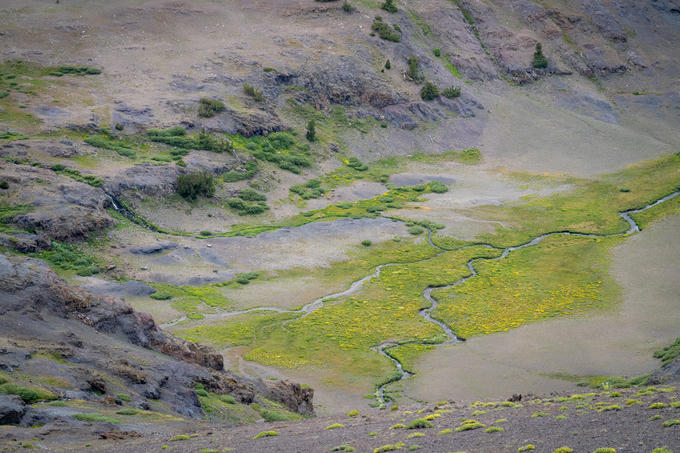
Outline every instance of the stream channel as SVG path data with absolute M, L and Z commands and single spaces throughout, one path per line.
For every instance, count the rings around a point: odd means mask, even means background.
M 379 276 L 382 269 L 390 266 L 412 264 L 431 259 L 452 251 L 481 246 L 501 251 L 499 256 L 491 258 L 478 257 L 470 259 L 466 264 L 469 271 L 468 275 L 451 284 L 442 286 L 429 286 L 424 290 L 423 297 L 429 302 L 431 306 L 419 310 L 419 315 L 440 327 L 446 335 L 448 340 L 438 345 L 455 343 L 466 340 L 457 336 L 448 325 L 432 317 L 431 313 L 439 304 L 436 298 L 432 296 L 432 291 L 436 289 L 446 289 L 458 286 L 478 274 L 474 266 L 475 262 L 480 260 L 493 261 L 505 258 L 513 251 L 536 245 L 546 238 L 557 235 L 565 235 L 581 237 L 608 238 L 629 235 L 640 231 L 640 227 L 630 215 L 639 213 L 665 202 L 680 195 L 680 189 L 641 208 L 621 211 L 617 214 L 628 223 L 629 227 L 625 232 L 606 235 L 581 233 L 565 230 L 546 233 L 520 245 L 504 248 L 485 243 L 473 243 L 457 249 L 445 249 L 435 244 L 432 240 L 432 230 L 428 228 L 428 243 L 441 251 L 437 254 L 428 258 L 410 263 L 388 263 L 377 266 L 374 272 L 352 283 L 349 288 L 343 291 L 321 297 L 305 305 L 298 310 L 289 310 L 276 307 L 257 307 L 244 310 L 232 311 L 222 311 L 210 314 L 205 314 L 205 320 L 224 319 L 239 315 L 253 312 L 266 311 L 282 313 L 297 313 L 303 315 L 299 318 L 294 318 L 283 322 L 282 326 L 293 320 L 302 318 L 323 307 L 324 303 L 354 294 L 361 290 L 366 283 Z M 381 405 L 388 405 L 392 401 L 391 397 L 385 395 L 385 389 L 388 385 L 411 377 L 414 374 L 404 369 L 402 362 L 389 353 L 389 349 L 404 344 L 414 344 L 414 342 L 398 343 L 391 341 L 386 341 L 376 346 L 372 349 L 392 361 L 396 367 L 397 373 L 390 379 L 383 382 L 376 390 L 376 398 Z M 123 207 L 107 194 L 111 200 L 114 208 L 129 218 L 137 216 Z M 188 318 L 184 316 L 175 320 L 162 324 L 163 328 L 172 327 Z M 134 222 L 144 226 L 148 226 L 139 222 Z

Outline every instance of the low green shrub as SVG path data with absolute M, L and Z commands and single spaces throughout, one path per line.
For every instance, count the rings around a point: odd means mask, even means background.
M 442 95 L 447 98 L 450 99 L 459 97 L 461 94 L 461 88 L 452 86 L 447 88 L 446 88 L 442 91 Z
M 382 9 L 391 13 L 396 13 L 398 10 L 395 4 L 394 5 L 394 0 L 385 0 L 383 4 L 381 5 L 381 9 Z
M 412 429 L 431 428 L 434 426 L 433 423 L 423 418 L 419 419 L 415 419 L 408 423 L 405 428 L 408 429 Z
M 373 32 L 377 33 L 380 38 L 388 41 L 395 42 L 400 42 L 401 38 L 401 34 L 395 29 L 388 24 L 380 20 L 376 19 L 372 24 L 371 28 Z
M 264 431 L 257 434 L 257 435 L 253 437 L 253 439 L 257 439 L 267 437 L 278 436 L 279 434 L 278 432 L 274 431 Z
M 263 102 L 265 99 L 262 90 L 257 88 L 252 85 L 248 83 L 244 83 L 243 88 L 245 94 L 251 97 L 256 101 L 259 102 Z
M 131 408 L 124 408 L 126 409 L 122 409 L 116 412 L 116 414 L 121 415 L 127 415 L 129 416 L 136 415 L 139 413 L 139 409 Z
M 37 388 L 30 388 L 9 382 L 5 379 L 6 382 L 0 386 L 0 393 L 4 394 L 17 395 L 26 403 L 33 403 L 37 401 L 57 399 L 55 395 L 49 391 Z
M 435 99 L 439 97 L 439 93 L 438 89 L 435 85 L 428 81 L 422 88 L 420 94 L 422 99 L 426 101 L 430 101 Z
M 680 354 L 680 337 L 675 340 L 674 344 L 667 346 L 660 350 L 654 352 L 654 357 L 662 361 L 662 366 L 665 366 L 674 361 Z
M 250 188 L 247 188 L 240 191 L 238 197 L 246 201 L 266 201 L 267 197 L 264 195 Z
M 198 115 L 201 117 L 208 118 L 212 117 L 221 112 L 225 110 L 226 106 L 223 102 L 218 100 L 207 98 L 201 98 L 199 101 Z

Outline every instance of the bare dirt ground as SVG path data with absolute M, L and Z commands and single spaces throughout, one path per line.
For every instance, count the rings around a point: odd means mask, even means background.
M 635 376 L 651 372 L 659 363 L 651 357 L 653 352 L 674 341 L 680 321 L 677 295 L 680 290 L 679 282 L 673 276 L 680 265 L 680 245 L 677 240 L 680 229 L 680 216 L 674 216 L 661 221 L 648 229 L 628 239 L 613 250 L 612 274 L 623 287 L 623 299 L 621 304 L 611 311 L 586 317 L 557 319 L 526 325 L 508 332 L 473 338 L 464 343 L 437 348 L 424 354 L 415 367 L 421 371 L 411 379 L 403 382 L 406 392 L 414 398 L 432 401 L 449 396 L 453 399 L 471 397 L 480 399 L 499 398 L 513 392 L 531 392 L 536 393 L 575 389 L 575 383 L 554 376 Z

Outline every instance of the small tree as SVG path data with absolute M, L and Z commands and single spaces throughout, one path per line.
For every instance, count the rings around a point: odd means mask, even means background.
M 387 11 L 391 13 L 394 13 L 398 11 L 397 7 L 394 4 L 394 0 L 385 0 L 385 1 L 381 6 L 382 9 Z
M 356 9 L 346 0 L 345 0 L 343 4 L 343 10 L 348 13 L 350 13 L 354 11 Z
M 548 66 L 548 62 L 542 51 L 542 45 L 540 42 L 536 44 L 535 52 L 533 56 L 533 60 L 532 64 L 534 68 L 545 68 Z
M 445 88 L 442 92 L 441 94 L 445 97 L 450 99 L 458 97 L 461 95 L 461 88 L 452 86 L 451 87 Z
M 389 59 L 387 59 L 387 61 L 385 63 L 384 67 L 386 70 L 390 70 L 391 68 L 391 63 Z
M 312 142 L 315 141 L 316 137 L 315 126 L 315 122 L 314 120 L 310 120 L 307 125 L 306 137 L 308 141 Z
M 414 56 L 410 56 L 407 61 L 408 65 L 408 69 L 407 76 L 412 80 L 416 82 L 421 82 L 423 79 L 423 77 L 419 70 L 419 64 L 418 59 Z
M 428 81 L 425 84 L 421 90 L 421 98 L 426 101 L 430 101 L 435 99 L 439 97 L 439 93 L 438 89 L 435 85 Z

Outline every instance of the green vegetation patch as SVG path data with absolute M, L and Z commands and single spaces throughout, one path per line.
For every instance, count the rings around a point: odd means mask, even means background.
M 545 239 L 538 245 L 514 251 L 503 260 L 493 261 L 476 261 L 474 265 L 479 275 L 453 288 L 433 291 L 433 295 L 441 303 L 432 315 L 452 326 L 455 332 L 464 337 L 505 331 L 536 320 L 565 315 L 580 313 L 594 307 L 603 307 L 618 299 L 618 289 L 607 273 L 608 249 L 618 243 L 618 239 L 601 239 L 566 236 L 553 236 Z
M 680 354 L 680 338 L 677 338 L 674 343 L 658 351 L 654 352 L 654 357 L 659 359 L 662 361 L 662 365 L 665 366 L 675 361 Z
M 226 106 L 222 101 L 208 98 L 202 98 L 199 100 L 198 117 L 208 118 L 212 117 L 221 112 L 225 110 Z
M 100 414 L 96 413 L 83 413 L 79 414 L 73 414 L 72 417 L 80 421 L 92 422 L 103 423 L 120 424 L 120 420 Z
M 86 138 L 84 141 L 88 144 L 95 147 L 114 151 L 120 155 L 134 160 L 137 156 L 132 144 L 129 142 L 121 140 L 109 135 L 94 135 Z
M 240 135 L 234 135 L 228 136 L 236 150 L 250 154 L 260 160 L 274 163 L 280 168 L 298 174 L 305 168 L 310 167 L 312 162 L 309 150 L 309 145 L 299 143 L 295 134 L 291 132 L 279 132 L 270 134 L 266 137 L 260 136 L 244 137 Z
M 380 38 L 388 41 L 395 42 L 400 42 L 401 38 L 401 32 L 393 26 L 385 22 L 380 19 L 376 18 L 372 24 L 371 29 L 373 33 L 377 33 Z
M 203 129 L 197 134 L 189 135 L 184 127 L 178 126 L 165 129 L 149 129 L 147 132 L 149 139 L 154 142 L 159 142 L 182 149 L 191 149 L 212 151 L 218 153 L 233 151 L 233 145 L 227 138 L 221 135 L 213 135 L 207 132 Z
M 74 245 L 62 242 L 53 241 L 51 250 L 40 252 L 34 255 L 45 260 L 58 269 L 69 273 L 73 273 L 80 276 L 90 276 L 100 272 L 100 268 L 96 263 L 94 259 L 80 250 Z

